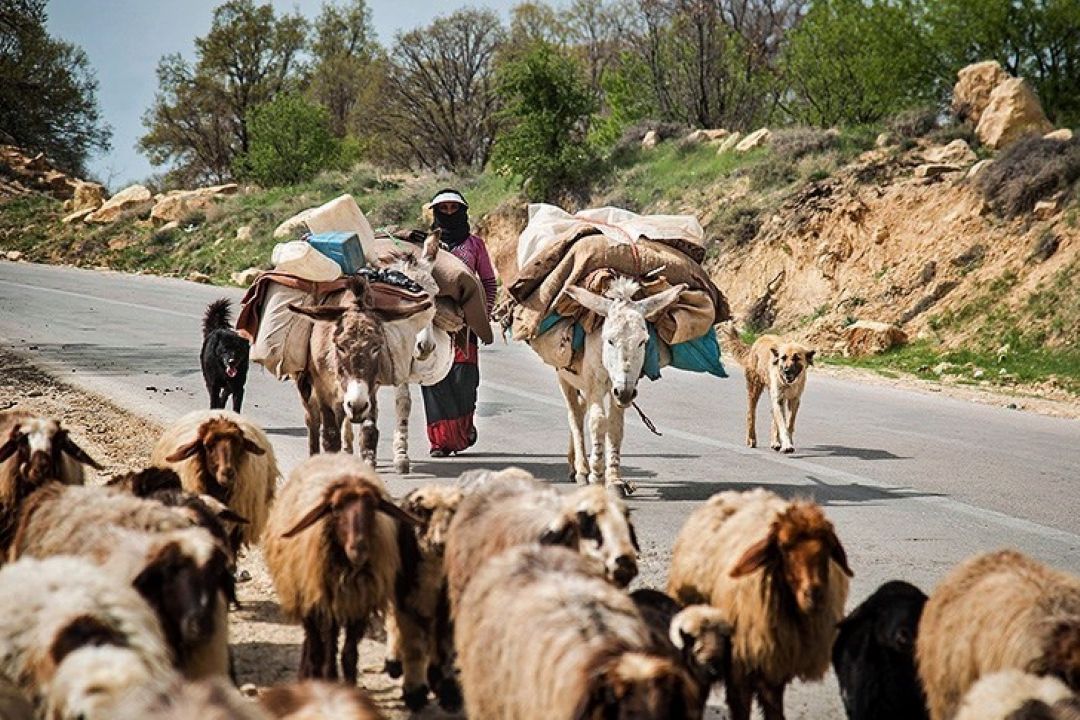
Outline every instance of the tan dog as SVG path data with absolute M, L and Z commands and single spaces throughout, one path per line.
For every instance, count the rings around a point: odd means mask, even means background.
M 806 367 L 811 365 L 816 351 L 773 335 L 762 335 L 750 346 L 743 342 L 733 324 L 729 322 L 721 327 L 730 350 L 744 370 L 748 393 L 747 426 L 746 444 L 750 447 L 756 447 L 755 412 L 762 390 L 768 388 L 772 415 L 770 448 L 786 453 L 794 453 L 793 438 L 796 417 L 806 381 Z

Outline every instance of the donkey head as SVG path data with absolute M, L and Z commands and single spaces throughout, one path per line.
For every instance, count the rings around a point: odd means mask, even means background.
M 604 318 L 600 331 L 602 342 L 602 362 L 610 380 L 615 401 L 622 408 L 628 407 L 637 395 L 636 387 L 644 366 L 646 346 L 649 338 L 647 322 L 655 320 L 665 309 L 677 300 L 679 295 L 688 286 L 681 284 L 667 289 L 655 295 L 639 300 L 631 299 L 640 289 L 640 284 L 628 278 L 618 278 L 611 283 L 605 297 L 575 286 L 568 287 L 563 291 L 584 307 Z
M 441 229 L 435 229 L 427 237 L 419 255 L 408 252 L 395 252 L 383 258 L 383 262 L 389 269 L 401 272 L 419 285 L 433 300 L 438 294 L 439 288 L 433 274 L 434 262 L 439 251 L 442 233 Z M 413 316 L 418 325 L 412 356 L 419 361 L 425 361 L 436 349 L 434 333 L 434 309 L 428 313 L 420 313 Z

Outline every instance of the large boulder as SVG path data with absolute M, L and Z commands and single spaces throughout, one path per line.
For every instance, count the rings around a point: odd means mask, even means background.
M 928 163 L 944 163 L 965 166 L 973 165 L 978 159 L 977 155 L 963 139 L 958 138 L 943 146 L 936 146 L 928 149 L 922 154 Z
M 1060 128 L 1062 129 L 1055 130 L 1044 135 L 1044 139 L 1065 142 L 1071 141 L 1074 136 L 1074 134 L 1072 130 L 1068 128 Z
M 735 150 L 739 152 L 747 152 L 767 144 L 771 138 L 771 131 L 767 128 L 761 128 L 751 133 L 744 138 L 735 146 Z
M 997 86 L 1010 77 L 997 61 L 986 61 L 969 65 L 958 72 L 958 80 L 953 90 L 952 111 L 961 121 L 969 120 L 976 126 L 990 101 L 990 95 Z
M 98 183 L 90 182 L 79 180 L 75 180 L 73 195 L 70 201 L 69 212 L 76 212 L 88 209 L 95 210 L 103 205 L 105 201 L 106 194 L 104 186 Z
M 983 144 L 995 149 L 1003 148 L 1026 134 L 1036 133 L 1040 135 L 1046 134 L 1054 129 L 1046 116 L 1036 95 L 1028 83 L 1022 78 L 1008 78 L 999 84 L 991 93 L 989 102 L 982 114 L 976 128 L 976 133 Z
M 717 154 L 722 154 L 727 152 L 733 150 L 742 138 L 742 133 L 735 131 L 722 140 L 717 150 Z
M 153 207 L 154 201 L 150 192 L 146 187 L 137 184 L 128 187 L 115 194 L 99 208 L 85 218 L 85 222 L 92 223 L 107 224 L 132 215 L 142 215 Z
M 262 272 L 259 268 L 254 267 L 250 267 L 241 271 L 231 273 L 230 278 L 234 284 L 243 287 L 248 287 L 257 279 Z
M 647 149 L 651 149 L 656 147 L 660 141 L 660 135 L 654 130 L 650 130 L 645 135 L 641 144 L 642 148 Z
M 151 220 L 162 224 L 180 220 L 193 212 L 204 211 L 214 204 L 218 196 L 231 195 L 236 193 L 238 189 L 237 184 L 227 184 L 188 190 L 171 191 L 155 197 L 155 203 L 150 214 Z
M 895 325 L 875 321 L 859 320 L 845 329 L 842 348 L 844 356 L 851 357 L 859 357 L 880 354 L 894 347 L 908 343 L 908 339 L 906 333 Z

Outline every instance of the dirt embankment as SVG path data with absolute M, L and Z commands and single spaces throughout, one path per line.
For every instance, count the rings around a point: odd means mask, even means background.
M 0 351 L 0 410 L 19 408 L 59 419 L 79 445 L 104 467 L 100 473 L 89 469 L 87 483 L 101 484 L 114 474 L 142 468 L 148 462 L 151 449 L 163 428 L 119 407 L 107 399 L 63 382 L 37 368 L 21 357 L 6 351 Z M 250 684 L 260 688 L 295 680 L 303 634 L 300 628 L 284 622 L 260 551 L 256 549 L 241 558 L 238 568 L 251 574 L 251 580 L 237 585 L 240 608 L 230 613 L 230 643 L 239 686 Z M 360 662 L 362 673 L 360 685 L 369 692 L 391 720 L 412 717 L 400 701 L 400 681 L 391 681 L 382 671 L 385 646 L 381 640 L 369 638 L 362 642 Z M 451 717 L 429 707 L 419 717 L 432 718 Z M 382 636 L 382 628 L 369 629 L 369 635 Z

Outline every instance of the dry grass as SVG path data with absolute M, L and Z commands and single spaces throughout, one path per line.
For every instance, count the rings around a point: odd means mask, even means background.
M 1031 136 L 1016 142 L 1005 150 L 978 178 L 977 184 L 991 208 L 1001 217 L 1012 218 L 1031 212 L 1037 202 L 1059 193 L 1074 193 L 1076 181 L 1080 179 L 1080 137 L 1066 142 Z

